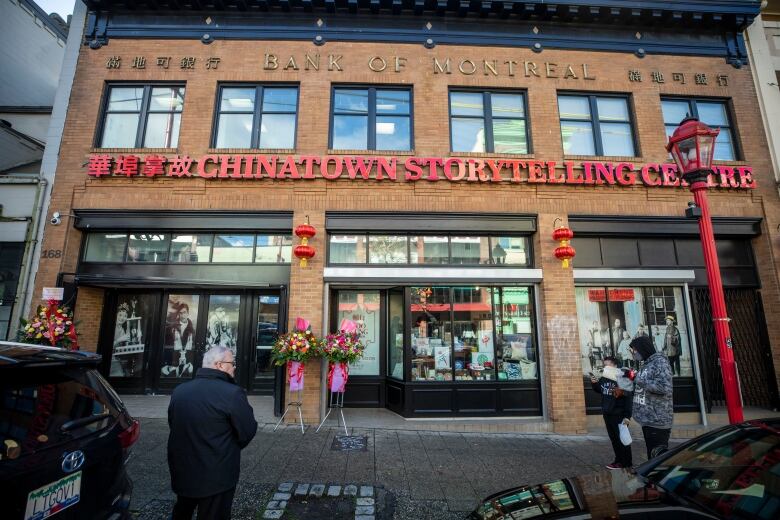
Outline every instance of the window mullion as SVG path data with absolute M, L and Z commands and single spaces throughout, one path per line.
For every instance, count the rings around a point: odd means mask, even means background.
M 139 115 L 138 125 L 136 135 L 136 140 L 135 144 L 137 149 L 143 147 L 148 119 L 150 101 L 152 86 L 150 85 L 145 85 L 141 109 Z
M 369 88 L 368 91 L 368 122 L 367 120 L 368 130 L 367 134 L 368 139 L 367 148 L 369 150 L 376 150 L 376 88 Z
M 494 150 L 494 141 L 492 121 L 492 100 L 490 92 L 483 92 L 483 118 L 485 130 L 485 151 L 491 154 Z
M 262 114 L 263 108 L 262 104 L 264 96 L 264 87 L 258 85 L 255 89 L 255 102 L 254 104 L 255 108 L 253 114 L 253 127 L 251 140 L 250 144 L 252 148 L 258 149 L 259 147 L 262 119 Z
M 598 156 L 603 156 L 603 146 L 600 129 L 600 124 L 596 100 L 596 96 L 588 96 L 591 112 L 591 122 L 593 126 L 593 136 L 596 154 Z

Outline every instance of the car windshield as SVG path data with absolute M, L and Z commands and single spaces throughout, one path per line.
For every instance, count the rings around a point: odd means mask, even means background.
M 657 485 L 678 496 L 692 501 L 726 518 L 769 519 L 780 518 L 780 420 L 767 421 L 754 421 L 705 436 L 683 450 L 662 461 L 647 473 L 646 477 Z
M 3 374 L 0 383 L 0 462 L 5 459 L 14 459 L 102 429 L 112 424 L 119 413 L 116 400 L 109 392 L 103 380 L 95 370 L 80 368 L 36 368 L 15 371 L 10 374 Z

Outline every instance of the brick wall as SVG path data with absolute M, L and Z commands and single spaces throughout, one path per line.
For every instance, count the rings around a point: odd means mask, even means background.
M 440 46 L 428 50 L 421 46 L 330 42 L 320 48 L 306 42 L 263 42 L 217 41 L 207 46 L 195 41 L 116 40 L 96 51 L 82 46 L 63 138 L 50 212 L 68 213 L 74 208 L 292 210 L 297 224 L 308 214 L 320 233 L 313 242 L 319 254 L 306 270 L 293 266 L 289 299 L 290 319 L 303 314 L 322 330 L 323 215 L 326 210 L 502 212 L 539 214 L 536 260 L 545 270 L 541 288 L 548 411 L 560 431 L 580 431 L 584 426 L 581 385 L 577 331 L 567 324 L 576 316 L 571 271 L 562 271 L 552 256 L 552 219 L 572 214 L 680 216 L 691 196 L 685 189 L 632 187 L 516 184 L 417 183 L 338 180 L 334 181 L 210 180 L 199 178 L 87 178 L 85 166 L 94 140 L 105 81 L 186 81 L 186 96 L 178 148 L 165 154 L 205 155 L 209 150 L 218 81 L 293 82 L 301 85 L 296 155 L 327 155 L 331 86 L 336 83 L 413 85 L 415 156 L 449 157 L 448 87 L 455 86 L 527 89 L 533 154 L 524 157 L 563 162 L 556 94 L 558 90 L 631 93 L 639 156 L 627 159 L 636 164 L 667 161 L 660 95 L 711 96 L 731 99 L 744 159 L 730 164 L 753 166 L 758 188 L 752 191 L 720 190 L 710 196 L 713 215 L 762 217 L 764 234 L 754 241 L 775 365 L 780 367 L 780 317 L 778 272 L 780 205 L 774 183 L 750 69 L 734 69 L 719 58 L 650 56 L 640 59 L 630 54 L 546 50 L 539 55 L 523 49 Z M 452 58 L 455 70 L 459 59 L 548 62 L 560 65 L 587 63 L 592 80 L 535 77 L 525 78 L 518 67 L 515 76 L 475 74 L 433 74 L 432 58 Z M 35 291 L 53 283 L 59 271 L 75 271 L 81 235 L 69 225 L 46 226 L 43 249 L 64 249 L 63 259 L 42 258 Z M 313 389 L 321 371 L 315 363 L 306 369 L 308 393 L 304 410 L 309 421 L 318 418 L 318 394 Z M 371 72 L 367 66 L 369 56 L 406 56 L 406 64 L 401 72 Z M 296 56 L 300 71 L 263 70 L 263 53 L 274 52 L 284 64 L 290 55 Z M 80 291 L 79 319 L 99 321 L 99 303 L 81 303 L 85 293 Z M 303 53 L 322 55 L 321 71 L 303 70 Z M 328 54 L 341 55 L 342 71 L 326 71 Z M 180 70 L 178 62 L 183 55 L 196 57 L 196 70 Z M 129 66 L 136 55 L 147 57 L 147 68 L 140 71 Z M 650 82 L 651 70 L 665 71 L 667 80 L 664 84 Z M 206 70 L 204 61 L 213 55 L 222 58 L 217 70 Z M 168 70 L 155 66 L 156 56 L 173 56 Z M 122 56 L 121 69 L 106 69 L 109 56 Z M 642 70 L 643 82 L 628 82 L 628 69 Z M 694 72 L 706 73 L 710 84 L 698 85 L 691 79 Z M 670 81 L 671 72 L 686 72 L 686 85 Z M 721 73 L 729 76 L 728 86 L 718 86 L 714 78 Z M 488 157 L 484 154 L 456 154 L 460 156 Z M 142 156 L 150 150 L 131 150 Z
M 77 330 L 79 337 L 79 345 L 80 349 L 92 352 L 97 352 L 104 298 L 104 289 L 88 287 L 79 287 L 76 304 L 74 311 L 74 317 L 77 323 Z

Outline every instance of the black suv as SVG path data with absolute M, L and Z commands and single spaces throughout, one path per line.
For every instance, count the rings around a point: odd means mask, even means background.
M 0 505 L 4 519 L 40 520 L 52 516 L 57 519 L 127 518 L 132 485 L 124 467 L 132 447 L 140 433 L 139 423 L 130 416 L 118 396 L 97 370 L 102 357 L 91 353 L 4 342 L 0 342 Z

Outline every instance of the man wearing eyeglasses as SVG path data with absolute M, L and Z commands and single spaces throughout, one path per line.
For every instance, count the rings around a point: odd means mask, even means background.
M 234 382 L 235 364 L 234 354 L 229 348 L 216 346 L 205 352 L 203 362 L 194 379 L 176 387 L 171 397 L 168 413 L 170 432 L 168 442 L 168 459 L 172 489 L 178 497 L 173 511 L 173 520 L 191 519 L 196 509 L 198 520 L 210 519 L 221 520 L 230 518 L 233 499 L 240 472 L 240 451 L 250 443 L 257 431 L 257 424 L 245 391 Z

